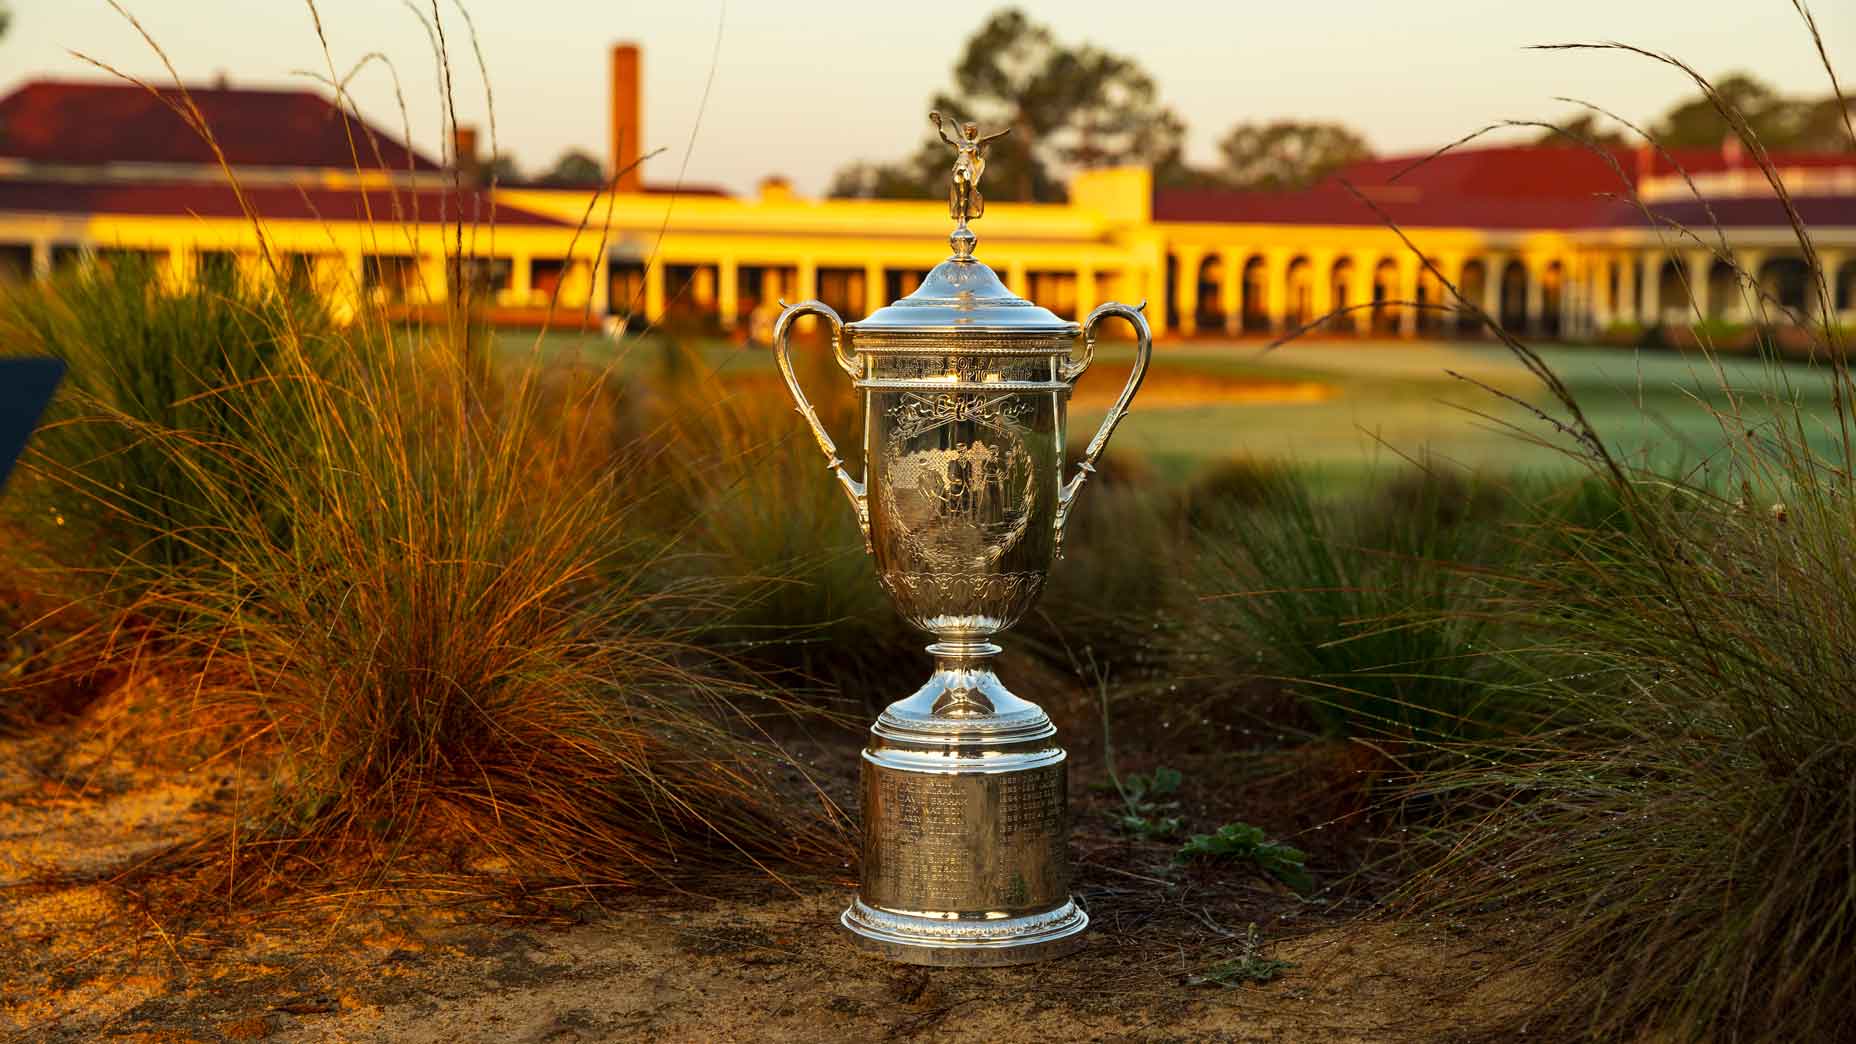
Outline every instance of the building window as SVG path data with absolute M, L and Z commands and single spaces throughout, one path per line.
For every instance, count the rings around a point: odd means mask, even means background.
M 447 263 L 447 286 L 452 296 L 475 295 L 489 295 L 509 289 L 513 281 L 513 264 L 510 258 L 470 256 L 449 259 Z
M 22 283 L 31 278 L 33 250 L 29 244 L 0 244 L 0 285 L 8 285 Z
M 363 290 L 371 299 L 388 303 L 401 303 L 407 300 L 409 293 L 419 282 L 417 259 L 404 255 L 385 255 L 371 254 L 363 256 L 362 273 Z
M 197 254 L 195 275 L 202 285 L 214 287 L 228 287 L 237 281 L 239 271 L 236 254 L 228 251 L 202 251 Z

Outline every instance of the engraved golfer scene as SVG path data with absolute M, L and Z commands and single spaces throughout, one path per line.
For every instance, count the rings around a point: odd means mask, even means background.
M 30 1042 L 1285 1042 L 1293 1044 L 1856 1042 L 1847 1003 L 1856 968 L 1856 381 L 1856 10 L 1820 2 L 1260 5 L 1064 3 L 494 4 L 479 0 L 0 0 L 0 1040 Z

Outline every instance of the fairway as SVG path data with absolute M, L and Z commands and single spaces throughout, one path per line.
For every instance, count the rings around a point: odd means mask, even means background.
M 1142 454 L 1168 480 L 1185 481 L 1210 463 L 1244 457 L 1289 461 L 1341 481 L 1408 457 L 1427 456 L 1499 473 L 1561 471 L 1578 466 L 1560 451 L 1572 443 L 1549 422 L 1501 394 L 1532 404 L 1557 418 L 1564 415 L 1542 384 L 1501 345 L 1469 342 L 1297 341 L 1272 349 L 1257 341 L 1194 341 L 1159 343 L 1143 391 L 1111 444 L 1116 452 Z M 1542 357 L 1574 395 L 1607 444 L 1624 457 L 1662 467 L 1698 468 L 1720 456 L 1725 440 L 1714 412 L 1736 402 L 1748 418 L 1771 418 L 1775 402 L 1796 402 L 1820 446 L 1832 444 L 1835 425 L 1827 368 L 1800 363 L 1774 365 L 1744 355 L 1713 362 L 1698 353 L 1568 345 L 1541 348 Z M 502 333 L 497 341 L 506 361 L 535 355 L 551 365 L 576 360 L 647 381 L 670 365 L 688 365 L 723 381 L 772 371 L 771 351 L 710 340 L 676 350 L 653 336 L 612 342 L 598 337 Z M 1079 385 L 1071 420 L 1073 442 L 1093 430 L 1124 379 L 1133 354 L 1126 342 L 1105 344 Z M 809 381 L 826 381 L 828 371 L 816 366 L 803 375 Z M 821 343 L 798 353 L 825 351 Z

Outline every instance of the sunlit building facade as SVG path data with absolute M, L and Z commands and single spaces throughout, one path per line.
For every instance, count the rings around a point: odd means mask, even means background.
M 148 257 L 176 280 L 220 264 L 268 277 L 314 281 L 347 306 L 363 297 L 412 311 L 442 305 L 468 282 L 494 322 L 519 325 L 676 325 L 725 333 L 750 331 L 784 300 L 818 297 L 854 319 L 910 291 L 939 255 L 949 222 L 943 202 L 808 199 L 771 177 L 751 197 L 649 183 L 635 162 L 640 138 L 639 51 L 620 45 L 611 61 L 611 191 L 532 184 L 486 188 L 478 175 L 476 135 L 462 127 L 448 156 L 436 161 L 314 91 L 249 89 L 218 84 L 156 93 L 117 83 L 32 81 L 0 98 L 0 280 L 21 280 L 120 254 Z M 1141 167 L 1084 171 L 1072 177 L 1066 204 L 991 203 L 978 226 L 982 255 L 1016 291 L 1072 318 L 1105 300 L 1145 301 L 1153 323 L 1176 335 L 1275 335 L 1311 326 L 1314 335 L 1451 336 L 1479 333 L 1443 281 L 1509 328 L 1542 337 L 1628 336 L 1639 328 L 1816 321 L 1824 306 L 1816 275 L 1847 320 L 1856 308 L 1856 153 L 1772 156 L 1793 208 L 1789 214 L 1759 166 L 1736 149 L 1668 154 L 1649 149 L 1600 155 L 1578 148 L 1496 147 L 1361 163 L 1307 191 L 1265 192 L 1159 189 Z M 1816 259 L 1800 249 L 1790 213 L 1810 228 Z M 1735 277 L 1734 264 L 1756 278 L 1758 292 Z

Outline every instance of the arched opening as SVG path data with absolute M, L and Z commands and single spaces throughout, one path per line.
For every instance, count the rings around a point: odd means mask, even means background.
M 1346 310 L 1358 303 L 1349 299 L 1349 293 L 1354 277 L 1354 263 L 1350 257 L 1342 257 L 1333 264 L 1330 273 L 1331 300 L 1337 316 L 1326 324 L 1329 329 L 1348 332 L 1357 332 L 1359 328 L 1357 314 Z
M 1808 301 L 1812 294 L 1809 269 L 1800 258 L 1793 257 L 1777 257 L 1768 260 L 1762 265 L 1758 274 L 1758 281 L 1768 302 L 1775 302 L 1780 306 L 1801 316 L 1809 312 Z M 1784 320 L 1784 316 L 1773 316 L 1773 320 Z
M 1177 330 L 1181 322 L 1177 306 L 1178 296 L 1177 288 L 1180 277 L 1180 267 L 1178 257 L 1168 253 L 1165 264 L 1165 288 L 1163 308 L 1163 328 L 1169 330 Z
M 1042 305 L 1063 319 L 1074 321 L 1078 319 L 1077 277 L 1074 271 L 1052 270 L 1029 270 L 1026 274 L 1028 298 Z M 861 302 L 853 305 L 853 311 L 861 311 Z M 862 284 L 859 280 L 855 285 L 861 294 Z M 824 277 L 821 269 L 821 285 Z
M 1832 276 L 1832 296 L 1835 308 L 1841 313 L 1856 309 L 1856 260 L 1844 263 Z
M 1202 260 L 1197 273 L 1197 306 L 1196 323 L 1200 330 L 1223 330 L 1226 320 L 1221 294 L 1224 265 L 1223 258 L 1213 253 Z
M 1645 317 L 1647 324 L 1659 325 L 1666 321 L 1686 322 L 1691 316 L 1686 306 L 1688 299 L 1685 265 L 1678 259 L 1666 259 L 1659 268 L 1658 290 L 1659 314 Z
M 1458 287 L 1463 299 L 1480 307 L 1486 299 L 1488 272 L 1486 263 L 1479 259 L 1472 259 L 1464 264 L 1458 283 Z M 1473 324 L 1470 329 L 1471 334 L 1477 332 Z M 1463 324 L 1459 323 L 1456 328 L 1460 332 Z
M 1417 330 L 1421 335 L 1435 337 L 1445 333 L 1447 314 L 1443 309 L 1448 304 L 1447 293 L 1441 281 L 1428 265 L 1421 264 L 1418 270 L 1417 291 Z
M 1285 285 L 1286 327 L 1291 330 L 1298 329 L 1313 320 L 1313 268 L 1306 258 L 1298 256 L 1291 261 L 1285 273 Z
M 1252 256 L 1247 261 L 1243 270 L 1242 287 L 1242 330 L 1247 331 L 1267 331 L 1270 326 L 1268 311 L 1267 265 L 1261 256 Z
M 640 261 L 614 258 L 608 264 L 608 314 L 620 317 L 627 329 L 640 330 L 645 327 L 644 305 L 646 293 L 646 265 Z
M 1501 293 L 1499 321 L 1504 329 L 1513 332 L 1525 331 L 1527 317 L 1526 313 L 1528 278 L 1525 266 L 1520 261 L 1511 261 L 1504 267 L 1500 285 Z
M 714 332 L 719 329 L 718 290 L 718 271 L 716 265 L 665 265 L 665 314 L 662 322 L 668 328 Z
M 1552 338 L 1561 337 L 1564 300 L 1564 269 L 1561 261 L 1556 260 L 1549 263 L 1542 274 L 1541 289 L 1542 314 L 1540 319 L 1542 335 Z
M 1741 313 L 1739 298 L 1742 291 L 1734 267 L 1725 260 L 1716 260 L 1710 267 L 1707 288 L 1707 319 L 1722 319 Z
M 1398 272 L 1396 263 L 1390 259 L 1382 259 L 1375 268 L 1373 280 L 1371 319 L 1370 330 L 1376 334 L 1396 333 L 1398 319 L 1396 306 L 1392 303 L 1397 299 Z

